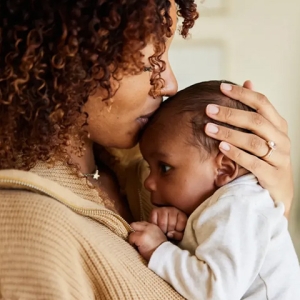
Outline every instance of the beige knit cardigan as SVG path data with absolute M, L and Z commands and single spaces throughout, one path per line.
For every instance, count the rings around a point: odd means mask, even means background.
M 131 228 L 121 217 L 107 209 L 102 205 L 97 192 L 87 187 L 85 179 L 81 179 L 73 175 L 66 166 L 60 165 L 50 169 L 38 165 L 32 172 L 12 170 L 0 170 L 0 299 L 10 300 L 45 299 L 81 299 L 183 299 L 169 285 L 147 268 L 146 263 L 134 248 L 128 244 L 127 239 Z M 144 168 L 141 159 L 126 165 L 126 179 L 123 188 L 127 192 L 133 214 L 136 219 L 145 219 L 151 208 L 146 192 L 142 188 L 143 172 Z

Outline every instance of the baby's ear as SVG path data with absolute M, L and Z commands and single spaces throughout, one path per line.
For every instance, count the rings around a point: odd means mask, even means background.
M 219 152 L 217 156 L 216 155 L 217 173 L 215 179 L 215 185 L 219 188 L 228 183 L 232 181 L 237 177 L 239 169 L 239 166 L 233 161 L 223 154 L 223 153 Z

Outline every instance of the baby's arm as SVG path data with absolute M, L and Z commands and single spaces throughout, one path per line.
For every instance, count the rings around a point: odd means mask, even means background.
M 238 200 L 226 197 L 204 210 L 198 219 L 194 221 L 193 230 L 198 245 L 194 253 L 181 249 L 169 242 L 161 243 L 152 254 L 148 267 L 168 282 L 181 294 L 188 299 L 241 299 L 256 277 L 264 260 L 271 234 L 268 222 L 263 215 L 257 214 L 253 207 L 249 209 L 248 203 L 251 199 Z

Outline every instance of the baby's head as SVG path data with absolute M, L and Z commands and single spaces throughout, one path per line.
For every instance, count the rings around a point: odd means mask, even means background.
M 217 189 L 248 172 L 218 151 L 219 142 L 205 135 L 204 129 L 207 123 L 212 121 L 205 113 L 208 104 L 213 104 L 251 111 L 252 109 L 238 101 L 233 100 L 221 93 L 220 88 L 221 81 L 210 81 L 196 84 L 186 88 L 164 102 L 149 122 L 143 133 L 140 143 L 140 148 L 143 156 L 150 166 L 150 173 L 145 182 L 145 186 L 151 193 L 151 200 L 154 205 L 161 206 L 174 206 L 189 215 L 207 198 L 211 196 Z M 221 125 L 244 131 L 244 130 L 225 124 Z M 213 120 L 217 124 L 222 124 Z

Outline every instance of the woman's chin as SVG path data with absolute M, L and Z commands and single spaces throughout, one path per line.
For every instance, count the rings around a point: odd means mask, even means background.
M 124 149 L 129 149 L 134 147 L 138 144 L 139 140 L 139 134 L 135 134 L 137 135 L 131 139 L 133 140 L 127 142 L 129 143 L 125 146 L 124 145 Z
M 137 122 L 136 122 L 135 126 L 132 126 L 131 129 L 126 132 L 121 130 L 114 129 L 114 134 L 106 135 L 106 136 L 103 140 L 103 136 L 104 135 L 100 136 L 92 138 L 93 142 L 108 148 L 128 149 L 132 148 L 138 144 L 140 136 L 142 131 L 140 126 L 139 126 Z
M 126 139 L 122 140 L 122 143 L 120 140 L 120 145 L 117 146 L 117 148 L 122 149 L 129 149 L 135 147 L 139 142 L 141 135 L 143 131 L 143 127 L 140 126 L 140 125 L 136 127 L 134 131 L 129 132 Z
M 128 136 L 128 138 L 120 140 L 118 142 L 111 145 L 109 147 L 121 149 L 129 149 L 134 147 L 138 144 L 139 140 L 139 132 L 136 133 L 136 134 L 132 136 Z

